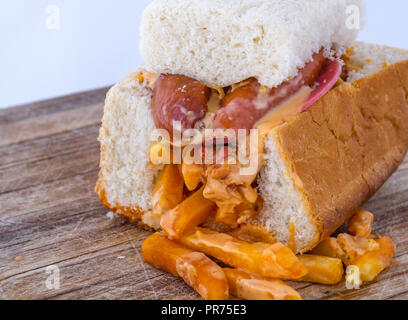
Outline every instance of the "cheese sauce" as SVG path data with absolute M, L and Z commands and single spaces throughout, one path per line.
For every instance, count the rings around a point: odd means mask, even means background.
M 265 138 L 273 128 L 286 122 L 301 112 L 301 107 L 307 100 L 310 96 L 313 90 L 309 86 L 304 86 L 297 93 L 277 107 L 273 109 L 268 113 L 259 121 L 256 123 L 255 128 L 259 130 L 259 134 L 262 138 L 263 141 Z

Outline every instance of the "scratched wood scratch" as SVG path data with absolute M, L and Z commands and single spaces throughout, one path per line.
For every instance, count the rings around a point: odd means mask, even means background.
M 153 268 L 143 262 L 140 251 L 141 243 L 149 233 L 119 217 L 111 219 L 93 192 L 98 173 L 99 147 L 96 139 L 103 110 L 103 103 L 107 88 L 84 93 L 0 111 L 0 299 L 199 299 L 198 295 L 181 280 Z M 312 285 L 305 283 L 290 283 L 307 299 L 408 299 L 408 190 L 408 158 L 398 171 L 365 207 L 376 213 L 375 232 L 391 236 L 397 244 L 397 254 L 390 269 L 381 274 L 377 282 L 364 286 L 360 291 L 347 291 L 343 282 L 335 286 Z M 47 271 L 47 266 L 58 266 L 60 278 L 59 287 L 49 288 L 46 281 L 50 275 Z

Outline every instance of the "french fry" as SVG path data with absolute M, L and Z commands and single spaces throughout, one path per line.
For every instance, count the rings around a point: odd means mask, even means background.
M 320 244 L 311 251 L 311 254 L 320 256 L 324 256 L 334 258 L 338 258 L 342 257 L 344 253 L 339 244 L 336 238 L 328 238 L 320 243 Z
M 227 234 L 212 231 L 200 228 L 196 228 L 193 232 L 185 236 L 181 237 L 179 241 L 188 247 L 195 250 L 200 251 L 221 261 L 230 266 L 237 268 L 256 274 L 271 278 L 292 279 L 298 279 L 307 274 L 307 268 L 301 264 L 299 260 L 289 248 L 280 243 L 271 244 L 261 243 L 248 243 L 237 239 Z
M 365 282 L 369 282 L 374 281 L 381 272 L 385 269 L 389 267 L 392 259 L 395 253 L 395 246 L 390 237 L 383 237 L 376 240 L 376 241 L 379 246 L 379 250 L 370 251 L 365 254 L 358 259 L 354 264 L 359 268 L 361 280 Z
M 177 206 L 182 200 L 183 194 L 183 189 L 184 185 L 182 177 L 180 173 L 177 165 L 166 165 L 164 169 L 160 172 L 152 195 L 153 211 L 154 215 L 160 216 Z
M 204 198 L 203 194 L 204 186 L 197 191 L 174 208 L 163 215 L 160 223 L 162 228 L 171 239 L 178 239 L 185 233 L 203 222 L 215 212 L 216 208 L 216 204 L 208 199 Z
M 182 174 L 184 179 L 184 182 L 188 190 L 191 191 L 195 190 L 202 181 L 202 177 L 204 174 L 203 166 L 202 165 L 194 164 L 189 164 L 183 163 L 181 167 Z
M 366 238 L 360 238 L 346 234 L 339 234 L 337 239 L 331 238 L 322 242 L 322 243 L 311 252 L 314 254 L 319 254 L 329 256 L 338 256 L 346 266 L 355 268 L 350 271 L 357 270 L 361 281 L 368 282 L 374 281 L 379 274 L 390 265 L 392 258 L 395 253 L 395 247 L 392 241 L 389 237 L 384 237 L 377 240 Z M 305 262 L 300 259 L 301 261 L 306 267 L 311 268 Z
M 338 235 L 337 238 L 330 238 L 325 240 L 312 250 L 312 254 L 338 258 L 347 266 L 346 282 L 348 288 L 358 288 L 362 282 L 369 282 L 374 281 L 379 274 L 385 269 L 389 267 L 392 259 L 395 253 L 395 246 L 390 237 L 383 237 L 376 240 L 371 234 L 374 216 L 371 212 L 360 210 L 349 220 L 348 234 L 344 233 Z M 310 269 L 314 269 L 300 258 L 301 262 Z
M 236 229 L 229 232 L 230 235 L 240 240 L 248 242 L 262 242 L 270 244 L 276 243 L 275 237 L 265 229 L 255 224 L 248 223 L 242 225 Z
M 344 272 L 343 264 L 341 260 L 337 258 L 335 258 L 320 256 L 306 254 L 298 256 L 301 263 L 308 269 L 308 273 L 303 277 L 299 280 L 301 281 L 324 284 L 330 285 L 339 283 L 342 279 Z
M 192 287 L 206 300 L 229 300 L 229 292 L 228 281 L 222 269 L 217 264 L 200 252 L 196 252 L 168 239 L 163 234 L 155 233 L 146 239 L 142 246 L 142 254 L 145 261 L 157 268 L 161 269 L 179 277 L 183 278 L 186 283 Z
M 367 238 L 371 235 L 374 218 L 373 214 L 367 211 L 363 210 L 359 210 L 349 221 L 348 228 L 348 233 L 351 235 L 361 238 Z
M 311 251 L 311 254 L 316 255 L 337 258 L 341 259 L 346 266 L 353 265 L 356 260 L 368 252 L 378 249 L 379 245 L 374 239 L 364 238 L 359 238 L 348 234 L 339 234 L 337 238 L 329 238 L 320 243 L 318 246 Z
M 224 268 L 224 272 L 228 280 L 230 293 L 236 297 L 248 300 L 302 300 L 302 299 L 298 292 L 280 280 L 264 278 L 236 269 Z
M 357 260 L 368 252 L 378 250 L 379 246 L 377 242 L 373 239 L 364 238 L 360 238 L 343 233 L 338 235 L 337 240 L 338 243 L 342 249 L 343 254 L 341 256 L 342 260 L 346 266 L 354 265 Z

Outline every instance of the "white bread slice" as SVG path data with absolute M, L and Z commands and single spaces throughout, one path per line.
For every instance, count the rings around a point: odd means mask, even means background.
M 116 213 L 135 221 L 141 220 L 142 214 L 151 210 L 151 203 L 154 181 L 161 167 L 152 168 L 149 163 L 149 151 L 151 144 L 150 135 L 155 126 L 151 111 L 151 90 L 146 82 L 140 83 L 138 73 L 133 73 L 109 90 L 106 98 L 103 118 L 99 138 L 101 144 L 100 175 L 96 189 L 104 205 L 111 209 Z
M 403 160 L 408 144 L 408 60 L 384 69 L 385 63 L 389 64 L 408 59 L 408 51 L 357 43 L 352 58 L 353 63 L 361 62 L 360 74 L 367 77 L 353 83 L 348 83 L 331 91 L 308 111 L 298 116 L 295 120 L 274 129 L 266 143 L 266 163 L 259 176 L 259 192 L 264 200 L 264 207 L 257 220 L 253 223 L 270 232 L 278 241 L 288 244 L 290 238 L 289 225 L 294 221 L 296 246 L 297 252 L 304 252 L 314 247 L 319 241 L 333 232 L 382 185 Z M 151 202 L 154 180 L 160 168 L 152 169 L 149 163 L 148 153 L 151 142 L 149 136 L 154 127 L 151 111 L 151 89 L 144 83 L 140 83 L 136 74 L 132 74 L 110 90 L 106 100 L 105 111 L 100 135 L 101 147 L 101 171 L 96 190 L 104 205 L 113 211 L 134 221 L 142 221 L 142 225 L 157 228 L 158 222 L 151 213 Z M 342 143 L 344 147 L 353 135 L 358 135 L 361 139 L 362 146 L 352 145 L 358 157 L 345 153 L 341 156 L 329 157 L 337 152 Z M 363 130 L 350 130 L 337 125 L 351 123 L 358 120 L 369 134 L 365 134 Z M 365 122 L 362 116 L 377 115 L 379 126 Z M 362 168 L 362 150 L 367 153 L 367 157 L 372 160 L 366 168 Z M 375 114 L 376 109 L 389 111 L 389 116 L 383 113 Z M 310 157 L 303 163 L 302 158 L 310 151 Z M 363 63 L 367 59 L 371 60 L 370 67 Z M 338 178 L 330 180 L 330 175 Z M 370 76 L 367 72 L 376 72 Z
M 141 52 L 147 70 L 159 73 L 184 74 L 208 85 L 225 87 L 253 77 L 257 78 L 260 83 L 268 87 L 273 87 L 296 75 L 299 67 L 303 67 L 322 47 L 331 50 L 335 44 L 337 50 L 349 46 L 355 39 L 358 30 L 348 28 L 346 22 L 350 15 L 347 9 L 347 5 L 358 5 L 362 16 L 364 11 L 364 0 L 358 0 L 195 0 L 154 0 L 144 11 L 141 27 Z

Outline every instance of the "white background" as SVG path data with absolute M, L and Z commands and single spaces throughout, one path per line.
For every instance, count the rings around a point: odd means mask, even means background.
M 110 85 L 118 81 L 127 74 L 137 69 L 141 62 L 138 50 L 140 16 L 143 9 L 150 1 L 146 0 L 0 0 L 0 108 L 34 101 Z M 408 0 L 366 0 L 367 6 L 366 24 L 359 37 L 360 40 L 400 47 L 408 49 Z M 58 6 L 60 15 L 60 29 L 56 30 L 47 28 L 47 10 L 51 6 Z

